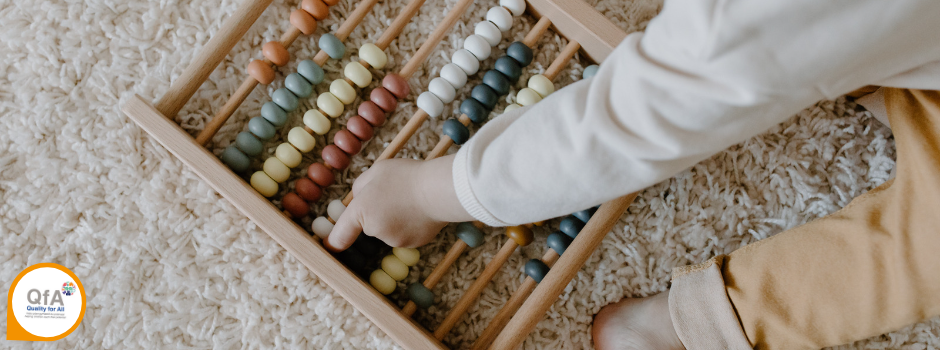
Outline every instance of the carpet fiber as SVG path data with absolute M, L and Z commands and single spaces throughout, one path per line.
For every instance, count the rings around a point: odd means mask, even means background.
M 181 1 L 64 0 L 0 1 L 0 189 L 0 292 L 5 299 L 12 278 L 29 265 L 51 261 L 71 268 L 81 279 L 89 297 L 85 319 L 73 334 L 58 342 L 33 344 L 0 340 L 0 347 L 29 348 L 364 348 L 398 348 L 391 340 L 120 112 L 118 107 L 136 92 L 149 100 L 160 96 L 241 0 Z M 835 211 L 860 194 L 886 181 L 895 162 L 890 131 L 851 103 L 841 100 L 819 102 L 776 128 L 729 149 L 642 193 L 525 343 L 525 348 L 589 349 L 591 316 L 605 305 L 627 296 L 644 296 L 666 290 L 672 267 L 699 262 Z M 286 31 L 288 14 L 300 1 L 278 1 L 267 10 L 176 118 L 194 135 L 241 82 L 247 62 L 260 57 L 260 46 Z M 541 256 L 552 222 L 538 231 L 535 243 L 517 252 L 444 343 L 466 348 L 522 280 L 521 267 L 527 259 Z M 489 230 L 488 242 L 464 255 L 436 289 L 437 306 L 417 314 L 418 321 L 433 329 L 505 239 L 501 230 Z M 455 1 L 428 1 L 389 50 L 389 71 L 400 69 Z M 421 92 L 495 0 L 475 3 L 410 81 L 412 91 Z M 413 92 L 327 194 L 332 199 L 343 194 L 415 110 Z M 852 348 L 936 349 L 940 344 L 940 322 L 934 320 L 848 346 Z M 627 32 L 642 30 L 662 5 L 655 0 L 601 1 L 595 6 Z M 380 1 L 347 42 L 351 55 L 363 43 L 375 40 L 406 1 Z M 256 89 L 213 141 L 211 149 L 218 154 L 259 110 L 277 84 Z M 452 226 L 435 242 L 421 249 L 425 257 L 405 283 L 425 278 L 454 240 Z M 536 63 L 528 68 L 520 82 L 543 70 L 565 44 L 564 38 L 548 33 L 536 47 Z M 440 119 L 427 122 L 399 156 L 421 158 L 439 138 Z M 492 56 L 497 58 L 511 40 L 520 40 L 535 22 L 527 16 L 517 22 Z M 340 1 L 319 31 L 334 30 L 356 2 Z M 303 36 L 289 49 L 293 57 L 309 58 L 317 51 L 313 39 Z M 574 81 L 588 62 L 579 57 L 555 80 L 558 87 Z M 328 81 L 340 77 L 340 61 L 327 63 Z M 296 58 L 278 76 L 296 69 Z M 501 110 L 515 97 L 513 92 L 496 109 Z M 452 115 L 457 104 L 450 104 L 444 116 Z M 0 318 L 0 332 L 5 332 L 5 318 Z M 472 83 L 459 92 L 465 97 Z M 317 161 L 317 152 L 304 160 Z

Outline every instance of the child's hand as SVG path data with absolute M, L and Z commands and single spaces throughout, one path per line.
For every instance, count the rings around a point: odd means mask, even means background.
M 340 217 L 325 243 L 327 248 L 336 251 L 344 250 L 352 244 L 360 232 L 376 237 L 395 247 L 416 247 L 430 242 L 448 222 L 473 220 L 460 204 L 453 186 L 452 171 L 453 155 L 425 162 L 405 159 L 391 159 L 377 162 L 357 179 L 352 188 L 354 199 Z

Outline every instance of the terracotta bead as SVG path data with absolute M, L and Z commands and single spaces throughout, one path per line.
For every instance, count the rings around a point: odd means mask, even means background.
M 335 145 L 328 145 L 323 149 L 322 153 L 322 157 L 325 163 L 337 170 L 342 170 L 349 166 L 350 160 L 349 155 L 344 152 L 340 148 Z
M 370 100 L 380 107 L 380 108 L 386 112 L 394 112 L 397 106 L 397 100 L 394 95 L 389 92 L 386 88 L 382 87 L 377 88 L 372 90 L 370 94 Z
M 322 20 L 328 17 L 329 13 L 329 7 L 321 0 L 302 0 L 301 8 L 313 17 L 318 20 Z
M 347 121 L 346 128 L 361 141 L 366 141 L 372 138 L 374 131 L 373 127 L 366 121 L 362 117 L 358 116 L 354 116 Z
M 271 41 L 263 45 L 262 52 L 265 57 L 274 64 L 278 66 L 284 66 L 289 62 L 290 56 L 288 52 L 281 43 L 275 41 Z
M 378 127 L 384 124 L 386 117 L 385 113 L 378 105 L 371 101 L 363 101 L 359 106 L 357 110 L 360 116 L 368 122 L 374 127 Z
M 386 75 L 382 82 L 382 86 L 395 96 L 400 99 L 405 98 L 410 92 L 410 88 L 406 80 L 400 76 L 396 74 L 391 73 Z
M 302 218 L 306 216 L 309 212 L 309 205 L 302 199 L 296 194 L 292 192 L 284 196 L 282 200 L 282 205 L 285 210 L 294 218 Z
M 525 246 L 529 244 L 533 241 L 533 235 L 532 231 L 524 226 L 512 226 L 506 228 L 506 235 L 512 239 L 520 246 Z
M 322 188 L 328 187 L 334 182 L 335 178 L 333 172 L 321 163 L 312 163 L 308 168 L 307 177 Z
M 248 65 L 247 70 L 248 74 L 260 83 L 265 85 L 269 84 L 273 81 L 275 77 L 275 73 L 272 67 L 268 64 L 261 60 L 254 60 Z
M 301 9 L 293 10 L 290 16 L 290 23 L 295 27 L 299 29 L 304 35 L 308 35 L 312 34 L 316 31 L 317 27 L 317 23 L 316 19 L 312 17 L 309 13 Z
M 333 6 L 337 4 L 340 1 L 338 0 L 323 0 L 324 3 L 329 6 Z
M 361 141 L 357 138 L 352 133 L 345 129 L 344 129 L 337 132 L 334 136 L 333 143 L 342 150 L 346 153 L 350 155 L 354 155 L 358 153 L 361 149 Z
M 295 192 L 303 199 L 309 202 L 314 202 L 318 200 L 322 195 L 322 189 L 318 186 L 311 180 L 306 178 L 299 178 L 295 183 Z

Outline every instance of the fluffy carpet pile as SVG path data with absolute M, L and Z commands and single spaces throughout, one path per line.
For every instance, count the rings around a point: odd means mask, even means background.
M 0 340 L 0 347 L 29 348 L 397 348 L 392 340 L 317 278 L 120 112 L 120 104 L 135 93 L 151 100 L 161 95 L 241 0 L 188 1 L 54 0 L 1 1 L 0 6 L 0 191 L 0 292 L 5 300 L 11 280 L 28 265 L 49 261 L 68 266 L 81 278 L 89 297 L 85 320 L 73 334 L 59 342 L 30 344 Z M 525 348 L 589 349 L 591 316 L 606 304 L 630 296 L 645 296 L 667 289 L 671 268 L 699 262 L 835 211 L 860 194 L 886 181 L 895 162 L 890 131 L 851 103 L 841 100 L 819 102 L 773 130 L 733 147 L 642 193 L 525 343 Z M 275 1 L 179 115 L 178 122 L 195 134 L 239 84 L 251 59 L 260 57 L 260 46 L 288 29 L 288 14 L 300 1 Z M 558 225 L 555 220 L 537 231 L 537 242 L 517 252 L 445 342 L 456 348 L 468 347 L 523 279 L 521 267 L 528 258 L 542 256 L 547 232 Z M 502 230 L 490 230 L 487 244 L 466 254 L 436 288 L 438 306 L 417 314 L 419 322 L 433 329 L 503 242 Z M 399 70 L 455 1 L 429 1 L 388 50 L 391 62 L 386 71 Z M 421 92 L 496 0 L 475 3 L 410 82 L 413 91 Z M 328 189 L 329 198 L 338 198 L 373 160 L 416 108 L 406 101 L 365 148 L 339 182 Z M 930 321 L 845 347 L 934 349 L 940 346 L 940 321 Z M 594 5 L 627 32 L 642 30 L 662 5 L 656 0 L 604 1 Z M 351 55 L 363 43 L 376 40 L 406 0 L 386 0 L 379 3 L 347 40 Z M 213 141 L 212 151 L 221 152 L 280 84 L 256 89 Z M 513 90 L 544 69 L 565 44 L 564 38 L 549 33 L 538 42 L 536 60 Z M 405 283 L 424 278 L 455 239 L 449 227 L 438 241 L 421 249 L 425 257 Z M 439 138 L 440 119 L 427 122 L 400 156 L 421 158 Z M 341 1 L 320 25 L 320 32 L 335 30 L 357 1 Z M 519 20 L 492 56 L 497 58 L 511 40 L 520 40 L 535 22 L 527 16 Z M 303 36 L 289 49 L 293 57 L 309 58 L 318 50 L 312 38 Z M 555 82 L 560 87 L 578 78 L 587 62 L 578 57 Z M 327 63 L 328 81 L 336 78 L 347 59 Z M 501 111 L 514 97 L 513 93 L 496 108 Z M 295 70 L 296 58 L 279 75 Z M 445 117 L 453 113 L 457 103 L 448 106 Z M 316 161 L 318 151 L 304 160 Z M 0 317 L 0 333 L 7 320 Z

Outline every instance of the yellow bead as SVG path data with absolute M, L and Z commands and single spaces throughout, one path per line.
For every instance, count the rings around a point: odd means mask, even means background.
M 306 112 L 303 117 L 303 121 L 304 125 L 312 130 L 319 135 L 323 135 L 330 131 L 331 126 L 331 122 L 321 113 L 317 109 L 313 109 Z
M 527 106 L 532 105 L 540 101 L 542 97 L 538 93 L 530 88 L 525 88 L 520 90 L 517 94 L 516 98 L 516 102 L 522 106 Z
M 372 80 L 372 74 L 361 63 L 357 62 L 351 62 L 346 65 L 344 71 L 344 75 L 352 81 L 361 88 L 368 86 Z
M 316 144 L 316 139 L 301 127 L 295 127 L 290 130 L 287 138 L 291 145 L 301 152 L 305 153 L 309 152 L 313 150 Z M 293 168 L 294 166 L 290 166 Z
M 503 113 L 506 113 L 511 111 L 522 107 L 521 105 L 514 103 L 509 105 L 504 109 Z
M 319 95 L 317 99 L 317 107 L 331 117 L 335 118 L 341 115 L 344 109 L 344 106 L 337 97 L 330 92 L 326 92 Z
M 290 168 L 295 168 L 301 163 L 302 157 L 301 153 L 293 146 L 289 143 L 286 142 L 281 144 L 276 148 L 275 153 L 275 157 L 279 159 L 283 164 Z
M 337 79 L 331 83 L 329 91 L 341 102 L 346 105 L 351 104 L 355 100 L 356 96 L 356 92 L 354 88 L 346 81 L 341 79 Z
M 362 60 L 366 61 L 369 65 L 376 69 L 382 69 L 387 63 L 387 57 L 385 53 L 380 48 L 375 45 L 371 43 L 368 43 L 359 48 L 359 56 Z
M 379 269 L 374 271 L 370 276 L 370 284 L 378 291 L 383 295 L 387 295 L 393 292 L 397 284 L 395 280 L 390 277 L 385 271 Z
M 547 97 L 549 95 L 554 92 L 554 87 L 553 82 L 543 75 L 539 74 L 531 77 L 528 81 L 528 87 L 536 92 L 543 98 Z
M 278 191 L 278 183 L 272 179 L 263 171 L 257 171 L 251 176 L 250 181 L 251 186 L 257 190 L 261 194 L 266 197 L 270 197 L 275 195 Z
M 381 265 L 382 269 L 392 278 L 397 281 L 400 281 L 404 279 L 408 276 L 408 266 L 397 257 L 394 255 L 388 255 L 383 258 Z
M 396 247 L 392 249 L 394 256 L 398 257 L 405 265 L 410 266 L 414 266 L 419 261 L 420 255 L 419 250 L 412 248 L 400 248 Z
M 290 175 L 290 169 L 281 161 L 276 157 L 270 157 L 264 162 L 263 167 L 264 172 L 272 179 L 278 183 L 282 183 L 289 179 Z

